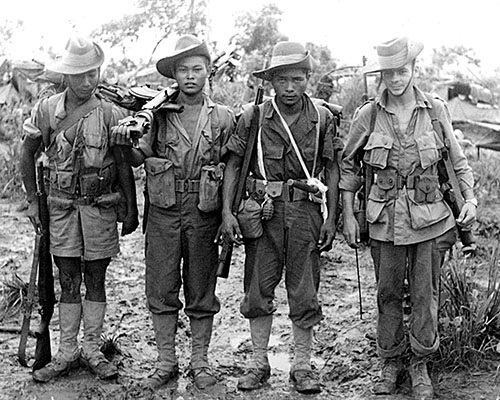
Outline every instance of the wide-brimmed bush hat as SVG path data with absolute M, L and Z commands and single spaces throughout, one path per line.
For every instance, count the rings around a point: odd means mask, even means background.
M 364 68 L 364 73 L 368 73 L 379 72 L 384 70 L 397 69 L 402 67 L 415 59 L 420 54 L 424 47 L 422 43 L 411 40 L 406 37 L 398 37 L 396 38 L 382 43 L 376 46 L 377 58 L 377 62 L 370 65 Z
M 273 49 L 270 61 L 269 67 L 265 69 L 253 72 L 253 75 L 258 78 L 270 81 L 273 75 L 276 70 L 285 68 L 289 69 L 292 68 L 312 70 L 314 69 L 317 63 L 311 55 L 302 44 L 295 42 L 283 41 L 276 44 Z
M 210 64 L 211 59 L 210 54 L 207 46 L 205 42 L 203 42 L 193 35 L 188 34 L 182 36 L 177 40 L 173 54 L 159 60 L 156 65 L 158 72 L 166 77 L 174 79 L 175 65 L 177 61 L 183 58 L 191 56 L 202 56 L 207 58 Z
M 74 75 L 84 73 L 98 68 L 104 63 L 104 54 L 100 46 L 96 43 L 88 39 L 81 37 L 71 37 L 68 41 L 66 45 L 64 54 L 53 62 L 47 65 L 45 69 L 56 73 L 68 75 Z

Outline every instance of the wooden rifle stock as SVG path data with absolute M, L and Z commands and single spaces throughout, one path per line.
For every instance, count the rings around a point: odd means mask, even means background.
M 249 129 L 249 136 L 245 153 L 240 171 L 236 193 L 232 205 L 232 213 L 236 214 L 239 206 L 246 192 L 246 181 L 249 171 L 250 163 L 255 149 L 260 120 L 260 113 L 259 104 L 261 104 L 263 100 L 264 89 L 261 81 L 257 90 L 256 96 L 253 106 L 252 104 L 253 110 L 252 118 Z M 217 277 L 226 278 L 229 276 L 230 265 L 232 256 L 233 244 L 228 238 L 224 237 L 222 239 L 222 244 L 218 260 Z

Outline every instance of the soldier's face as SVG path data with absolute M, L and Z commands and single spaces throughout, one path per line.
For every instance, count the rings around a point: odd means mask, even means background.
M 180 60 L 175 67 L 175 78 L 178 84 L 180 91 L 186 94 L 196 94 L 202 91 L 208 76 L 208 64 L 206 58 L 201 56 L 191 56 Z
M 272 78 L 271 83 L 276 94 L 276 101 L 287 106 L 293 106 L 299 102 L 307 87 L 309 77 L 308 71 L 301 69 L 283 69 L 276 72 Z
M 394 69 L 386 70 L 382 71 L 382 79 L 385 85 L 391 94 L 397 97 L 402 95 L 410 85 L 413 78 L 413 71 L 414 67 L 413 62 L 411 62 L 398 69 Z
M 65 81 L 68 87 L 79 100 L 85 100 L 89 99 L 92 95 L 97 86 L 99 79 L 99 69 L 93 69 L 95 70 L 88 71 L 84 73 L 73 75 L 65 75 Z

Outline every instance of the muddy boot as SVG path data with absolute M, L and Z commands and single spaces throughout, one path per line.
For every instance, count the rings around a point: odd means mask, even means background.
M 96 302 L 85 300 L 83 302 L 83 312 L 84 334 L 82 349 L 82 362 L 95 374 L 101 379 L 112 379 L 118 377 L 118 369 L 114 364 L 106 359 L 100 349 L 100 342 L 106 307 L 106 302 Z
M 59 318 L 60 330 L 59 349 L 57 354 L 53 357 L 52 361 L 43 368 L 33 372 L 33 379 L 37 382 L 45 383 L 56 377 L 65 375 L 71 370 L 79 367 L 79 352 L 77 338 L 79 331 L 82 307 L 81 303 L 59 303 Z
M 208 361 L 208 350 L 211 338 L 213 323 L 213 316 L 199 319 L 194 318 L 190 318 L 191 331 L 192 337 L 192 345 L 191 368 L 190 375 L 192 376 L 195 386 L 199 389 L 204 389 L 209 386 L 215 385 L 217 381 L 211 368 Z
M 413 398 L 416 400 L 429 400 L 433 399 L 433 388 L 432 383 L 429 376 L 425 359 L 413 356 L 410 362 L 409 371 L 412 383 L 412 388 Z
M 267 352 L 268 344 L 271 332 L 272 324 L 272 315 L 250 318 L 250 327 L 253 350 L 253 357 L 251 365 L 244 375 L 239 378 L 237 386 L 239 390 L 253 390 L 258 388 L 270 378 L 270 367 Z
M 295 347 L 295 351 L 294 358 L 290 372 L 290 378 L 294 384 L 295 389 L 300 393 L 307 394 L 321 393 L 321 387 L 318 378 L 311 368 L 310 358 L 312 343 L 312 328 L 304 329 L 293 323 L 292 325 Z
M 394 394 L 396 390 L 397 379 L 403 368 L 403 364 L 401 359 L 398 357 L 393 358 L 387 358 L 383 359 L 382 363 L 382 367 L 381 374 L 378 380 L 374 385 L 372 390 L 374 394 L 379 395 L 385 395 Z
M 178 364 L 175 352 L 175 339 L 177 328 L 178 314 L 156 314 L 152 313 L 152 317 L 155 334 L 155 338 L 157 345 L 158 357 L 155 369 L 146 381 L 146 386 L 154 390 L 159 388 L 177 377 L 178 373 Z

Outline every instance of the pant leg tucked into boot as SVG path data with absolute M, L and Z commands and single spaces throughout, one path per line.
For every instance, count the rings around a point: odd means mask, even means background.
M 77 338 L 79 332 L 82 309 L 81 303 L 59 303 L 59 317 L 60 331 L 59 348 L 57 353 L 49 364 L 42 368 L 33 372 L 33 378 L 35 381 L 45 383 L 56 377 L 65 375 L 72 369 L 78 368 L 80 352 L 79 353 Z
M 112 379 L 117 377 L 118 373 L 117 367 L 111 362 L 106 359 L 100 349 L 100 342 L 106 308 L 106 303 L 83 300 L 83 307 L 84 335 L 82 349 L 82 362 L 95 374 L 101 379 Z

